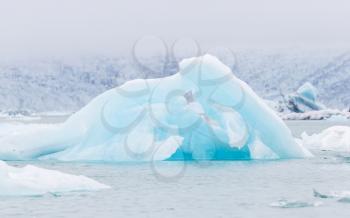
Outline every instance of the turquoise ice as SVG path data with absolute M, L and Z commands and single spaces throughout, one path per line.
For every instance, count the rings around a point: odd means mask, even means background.
M 300 87 L 299 87 L 296 93 L 290 94 L 288 97 L 288 107 L 292 112 L 303 113 L 308 111 L 312 111 L 323 110 L 327 108 L 323 105 L 323 104 L 318 101 L 318 90 L 311 83 L 307 82 Z
M 309 157 L 311 154 L 294 140 L 290 131 L 284 123 L 246 83 L 235 77 L 231 70 L 216 58 L 210 55 L 182 60 L 179 72 L 171 76 L 157 79 L 140 79 L 127 82 L 98 96 L 82 109 L 71 116 L 65 123 L 57 125 L 41 125 L 21 127 L 11 127 L 18 130 L 13 134 L 0 134 L 0 159 L 7 160 L 44 159 L 56 159 L 66 161 L 147 161 L 170 160 L 228 160 L 253 159 L 298 158 Z

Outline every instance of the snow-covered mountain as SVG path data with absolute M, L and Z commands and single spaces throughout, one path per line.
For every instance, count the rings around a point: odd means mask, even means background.
M 111 57 L 100 56 L 96 57 L 88 57 L 71 60 L 56 58 L 49 58 L 42 60 L 0 62 L 0 112 L 19 112 L 23 113 L 32 112 L 72 112 L 77 110 L 88 102 L 94 97 L 106 90 L 121 84 L 131 79 L 140 78 L 154 78 L 172 74 L 177 71 L 176 61 L 167 61 L 160 57 L 156 57 L 137 61 L 130 57 Z M 276 101 L 282 101 L 282 95 L 294 92 L 300 86 L 306 82 L 312 83 L 319 91 L 320 101 L 328 107 L 344 109 L 350 106 L 349 86 L 350 82 L 350 52 L 337 50 L 323 50 L 303 51 L 299 50 L 277 51 L 242 50 L 235 53 L 235 60 L 221 57 L 227 65 L 231 67 L 237 76 L 248 83 L 261 97 Z
M 319 100 L 328 107 L 344 109 L 350 106 L 349 92 L 348 85 L 350 81 L 350 53 L 338 51 L 320 51 L 322 52 L 313 51 L 311 52 L 267 53 L 263 53 L 257 54 L 247 53 L 242 59 L 239 70 L 237 72 L 238 76 L 249 83 L 260 95 L 269 100 L 283 100 L 281 96 L 294 92 L 306 82 L 310 82 L 318 89 L 319 95 Z

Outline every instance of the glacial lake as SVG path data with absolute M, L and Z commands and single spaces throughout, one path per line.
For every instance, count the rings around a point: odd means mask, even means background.
M 102 163 L 25 162 L 7 162 L 11 165 L 21 166 L 31 164 L 41 167 L 58 170 L 68 173 L 84 175 L 110 186 L 112 189 L 96 192 L 80 192 L 64 194 L 49 194 L 38 197 L 0 197 L 0 218 L 15 217 L 51 217 L 104 217 L 108 218 L 133 217 L 232 217 L 265 218 L 276 217 L 290 218 L 301 217 L 349 217 L 350 207 L 350 198 L 332 198 L 325 196 L 314 195 L 314 190 L 323 193 L 329 193 L 333 191 L 344 193 L 350 190 L 350 154 L 321 151 L 313 151 L 315 158 L 309 159 L 280 160 L 274 161 L 227 161 L 205 162 L 167 162 L 145 163 L 124 163 L 120 164 Z M 349 122 L 303 121 L 287 121 L 288 125 L 296 137 L 304 131 L 309 133 L 319 132 L 323 129 L 333 125 L 350 125 Z

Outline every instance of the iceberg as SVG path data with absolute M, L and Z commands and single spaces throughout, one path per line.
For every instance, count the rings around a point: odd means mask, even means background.
M 350 112 L 347 110 L 343 110 L 327 108 L 326 106 L 319 102 L 318 97 L 318 91 L 311 83 L 307 82 L 303 85 L 294 93 L 287 95 L 285 99 L 284 98 L 284 103 L 280 102 L 275 102 L 266 100 L 268 104 L 272 108 L 279 113 L 280 117 L 284 120 L 319 120 L 342 121 L 347 121 L 350 117 Z
M 307 82 L 300 87 L 299 87 L 297 91 L 284 97 L 284 102 L 279 101 L 277 102 L 266 100 L 268 104 L 272 108 L 279 113 L 280 117 L 284 120 L 319 120 L 342 121 L 347 121 L 350 117 L 350 112 L 346 110 L 332 109 L 326 107 L 326 106 L 319 102 L 318 97 L 318 91 L 311 83 Z
M 304 146 L 310 148 L 315 149 L 332 151 L 341 152 L 350 152 L 350 127 L 348 126 L 334 126 L 325 130 L 318 134 L 308 135 L 305 133 L 302 134 L 302 142 Z
M 180 63 L 179 72 L 171 76 L 157 79 L 139 79 L 133 80 L 99 95 L 79 111 L 72 115 L 65 123 L 57 125 L 42 125 L 21 127 L 10 134 L 0 134 L 0 159 L 7 160 L 52 159 L 68 161 L 141 161 L 178 160 L 229 160 L 252 159 L 299 158 L 312 156 L 309 152 L 295 141 L 289 129 L 284 123 L 248 85 L 234 76 L 231 70 L 215 57 L 210 55 L 186 59 Z
M 298 113 L 302 113 L 310 111 L 317 111 L 326 109 L 326 107 L 318 101 L 318 91 L 311 83 L 307 82 L 300 87 L 299 87 L 297 91 L 294 93 L 287 96 L 287 106 L 290 111 Z
M 67 174 L 58 171 L 39 168 L 31 165 L 28 165 L 22 168 L 14 167 L 10 166 L 4 162 L 0 160 L 0 196 L 39 196 L 44 195 L 48 193 L 54 194 L 79 191 L 95 191 L 110 188 L 109 186 L 99 183 L 91 179 L 84 176 L 79 176 Z

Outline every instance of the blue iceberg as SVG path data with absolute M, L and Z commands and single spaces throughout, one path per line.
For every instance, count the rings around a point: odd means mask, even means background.
M 287 108 L 293 112 L 300 113 L 304 113 L 310 111 L 317 111 L 326 109 L 326 107 L 318 101 L 318 91 L 311 83 L 307 82 L 300 87 L 299 87 L 297 91 L 294 93 L 287 96 Z
M 65 123 L 58 125 L 38 125 L 34 127 L 23 127 L 14 134 L 0 134 L 0 159 L 7 160 L 48 159 L 55 159 L 65 161 L 147 161 L 170 160 L 229 160 L 252 159 L 299 158 L 312 155 L 294 140 L 290 131 L 280 118 L 260 99 L 248 85 L 234 76 L 231 70 L 216 58 L 209 55 L 182 60 L 179 72 L 171 76 L 157 79 L 140 79 L 127 82 L 98 96 L 82 109 L 71 116 Z

